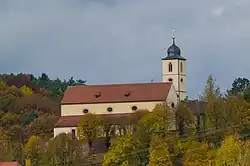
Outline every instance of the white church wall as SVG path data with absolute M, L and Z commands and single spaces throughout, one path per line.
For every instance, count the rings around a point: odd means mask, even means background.
M 83 115 L 84 115 L 83 111 L 84 109 L 88 109 L 89 112 L 87 113 L 100 114 L 113 114 L 128 113 L 132 113 L 136 111 L 132 110 L 132 107 L 135 106 L 137 107 L 137 110 L 145 109 L 151 111 L 153 110 L 156 104 L 160 104 L 163 102 L 159 101 L 154 101 L 156 102 L 133 102 L 109 103 L 105 103 L 85 104 L 77 104 L 65 105 L 61 105 L 61 116 Z M 107 109 L 107 108 L 111 107 L 112 108 L 112 112 L 108 112 Z
M 173 102 L 175 107 L 176 105 L 177 107 L 178 101 L 178 99 L 177 94 L 175 88 L 175 87 L 176 86 L 172 85 L 169 91 L 169 92 L 166 102 L 167 100 L 167 104 L 168 104 L 170 108 L 172 104 Z

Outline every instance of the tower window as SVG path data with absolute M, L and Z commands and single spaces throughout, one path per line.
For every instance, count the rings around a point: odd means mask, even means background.
M 167 79 L 171 82 L 174 80 L 171 78 Z
M 183 72 L 183 63 L 181 61 L 180 66 L 180 72 Z
M 183 82 L 183 78 L 182 77 L 180 81 Z
M 170 61 L 169 66 L 169 72 L 172 72 L 172 63 Z

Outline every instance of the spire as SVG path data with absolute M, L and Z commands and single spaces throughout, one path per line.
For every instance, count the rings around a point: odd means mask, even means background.
M 173 29 L 172 33 L 173 45 L 175 45 L 175 29 Z
M 187 60 L 181 56 L 181 51 L 179 47 L 175 44 L 175 29 L 173 29 L 172 33 L 172 37 L 173 43 L 168 49 L 166 54 L 168 55 L 164 58 L 161 60 L 167 60 L 176 59 Z

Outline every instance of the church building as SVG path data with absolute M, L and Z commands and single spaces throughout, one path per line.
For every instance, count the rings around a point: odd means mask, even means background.
M 61 104 L 61 116 L 54 128 L 54 136 L 55 136 L 61 133 L 71 133 L 76 134 L 76 128 L 80 121 L 81 117 L 89 113 L 96 114 L 102 116 L 108 115 L 114 117 L 121 116 L 125 116 L 139 110 L 145 110 L 152 111 L 157 104 L 167 103 L 170 108 L 174 108 L 180 102 L 186 98 L 186 59 L 181 56 L 181 50 L 175 43 L 175 37 L 173 37 L 173 43 L 168 49 L 164 58 L 162 58 L 162 81 L 160 82 L 143 83 L 125 84 L 111 84 L 97 85 L 75 86 L 68 87 L 65 92 Z M 177 125 L 173 125 L 171 130 L 175 130 Z

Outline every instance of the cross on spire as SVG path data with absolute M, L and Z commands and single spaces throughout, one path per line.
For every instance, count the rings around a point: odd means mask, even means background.
M 173 29 L 172 34 L 173 44 L 175 44 L 175 29 Z
M 174 40 L 175 36 L 175 29 L 173 29 L 172 33 L 172 37 Z

